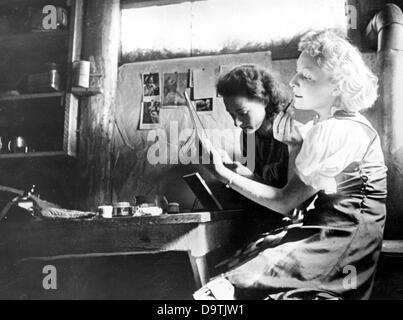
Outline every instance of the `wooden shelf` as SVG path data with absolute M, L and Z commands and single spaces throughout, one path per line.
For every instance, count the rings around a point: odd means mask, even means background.
M 101 91 L 99 87 L 87 88 L 73 87 L 71 90 L 72 93 L 77 96 L 93 96 L 101 93 Z
M 26 84 L 26 76 L 37 73 L 44 68 L 44 64 L 52 62 L 58 65 L 62 82 L 70 84 L 72 80 L 71 67 L 72 62 L 80 59 L 82 44 L 81 34 L 83 25 L 84 11 L 84 0 L 0 0 L 0 10 L 10 21 L 23 20 L 29 17 L 23 15 L 28 12 L 28 7 L 33 7 L 35 12 L 40 14 L 42 6 L 51 4 L 64 7 L 68 13 L 68 26 L 62 29 L 45 31 L 35 30 L 31 31 L 23 26 L 11 26 L 15 29 L 14 34 L 0 33 L 0 61 L 3 62 L 0 69 L 4 76 L 0 98 L 2 113 L 0 121 L 2 135 L 9 137 L 20 135 L 27 136 L 32 135 L 32 141 L 46 134 L 49 130 L 57 135 L 52 134 L 52 144 L 37 143 L 37 152 L 25 153 L 0 153 L 0 160 L 10 162 L 17 159 L 46 158 L 57 158 L 76 157 L 78 136 L 77 129 L 78 122 L 77 117 L 79 101 L 79 97 L 75 96 L 64 87 L 59 91 L 54 91 L 50 88 L 44 93 L 25 93 L 16 91 Z M 18 30 L 26 33 L 15 33 Z M 30 24 L 26 21 L 26 27 Z M 42 123 L 47 125 L 42 127 Z
M 9 51 L 13 49 L 17 49 L 30 48 L 31 51 L 34 48 L 41 47 L 47 49 L 50 47 L 59 46 L 61 41 L 65 41 L 67 47 L 68 31 L 66 30 L 57 30 L 55 31 L 51 31 L 33 32 L 21 34 L 10 35 L 4 36 L 0 36 L 0 49 Z
M 3 101 L 13 101 L 28 100 L 39 99 L 54 98 L 61 97 L 65 95 L 65 92 L 52 92 L 50 93 L 44 93 L 26 94 L 16 95 L 4 96 L 0 96 L 0 102 Z M 101 92 L 100 88 L 84 88 L 74 87 L 71 89 L 71 93 L 77 96 L 93 96 L 101 93 Z
M 15 101 L 26 100 L 39 99 L 54 98 L 61 97 L 66 93 L 62 92 L 54 92 L 50 93 L 44 93 L 26 94 L 16 95 L 6 96 L 0 97 L 0 101 Z
M 39 120 L 37 118 L 34 122 L 30 123 L 22 123 L 8 122 L 4 120 L 0 120 L 0 129 L 21 128 L 25 128 L 29 129 L 38 128 L 38 126 L 44 126 L 47 128 L 51 128 L 63 126 L 65 124 L 61 121 L 50 121 L 47 119 L 43 120 Z
M 34 31 L 27 33 L 21 33 L 10 35 L 0 36 L 0 42 L 7 41 L 13 41 L 17 42 L 31 40 L 40 40 L 41 38 L 54 37 L 66 37 L 69 33 L 65 30 L 51 30 L 49 31 Z
M 51 151 L 47 152 L 41 152 L 21 153 L 16 153 L 0 154 L 0 160 L 5 159 L 15 159 L 20 158 L 18 159 L 30 158 L 49 157 L 53 157 L 68 156 L 66 152 L 62 151 Z

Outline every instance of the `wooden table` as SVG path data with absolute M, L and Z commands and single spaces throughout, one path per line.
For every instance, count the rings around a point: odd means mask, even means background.
M 144 254 L 171 251 L 188 251 L 197 288 L 209 281 L 209 274 L 206 259 L 207 254 L 239 240 L 243 217 L 243 212 L 239 210 L 232 211 L 188 213 L 171 215 L 150 216 L 106 219 L 97 218 L 89 220 L 36 220 L 24 222 L 0 223 L 0 260 L 19 262 L 29 260 L 43 260 L 48 261 L 71 258 Z

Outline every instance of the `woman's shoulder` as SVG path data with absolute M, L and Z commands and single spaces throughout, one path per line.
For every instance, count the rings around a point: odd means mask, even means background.
M 363 142 L 371 140 L 376 132 L 370 122 L 361 114 L 355 114 L 348 117 L 333 117 L 315 124 L 311 128 L 305 137 L 309 140 L 311 139 L 316 140 L 318 139 L 324 142 L 327 141 L 333 142 L 340 141 L 346 142 L 356 140 Z

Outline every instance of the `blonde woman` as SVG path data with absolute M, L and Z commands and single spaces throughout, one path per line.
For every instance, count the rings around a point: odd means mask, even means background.
M 317 115 L 317 120 L 307 132 L 300 130 L 289 114 L 280 113 L 275 120 L 273 129 L 275 137 L 288 145 L 295 157 L 290 157 L 290 165 L 294 173 L 284 188 L 274 188 L 243 177 L 226 168 L 217 152 L 208 146 L 213 156 L 216 174 L 221 181 L 248 198 L 266 207 L 285 215 L 312 196 L 317 195 L 313 209 L 307 212 L 301 225 L 288 227 L 266 235 L 250 245 L 229 263 L 227 271 L 211 281 L 194 295 L 196 299 L 261 299 L 366 299 L 370 296 L 376 265 L 381 248 L 385 218 L 386 180 L 386 169 L 378 135 L 370 123 L 359 112 L 373 105 L 377 97 L 377 79 L 366 66 L 358 50 L 342 37 L 331 31 L 320 31 L 307 33 L 301 40 L 299 46 L 301 53 L 297 63 L 297 71 L 290 83 L 295 96 L 296 109 L 313 110 Z

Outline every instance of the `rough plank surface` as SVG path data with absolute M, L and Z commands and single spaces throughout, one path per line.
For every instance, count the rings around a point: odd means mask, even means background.
M 100 219 L 84 221 L 53 221 L 49 220 L 6 223 L 0 224 L 0 256 L 10 262 L 28 258 L 97 254 L 114 254 L 135 252 L 189 251 L 193 257 L 203 256 L 209 252 L 235 240 L 241 227 L 240 222 L 243 215 L 239 212 L 223 212 L 219 213 L 183 214 L 182 219 L 169 221 L 170 217 L 154 217 L 111 219 Z

